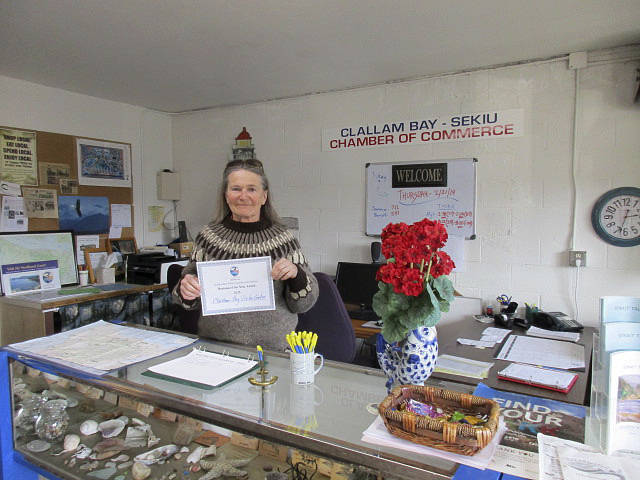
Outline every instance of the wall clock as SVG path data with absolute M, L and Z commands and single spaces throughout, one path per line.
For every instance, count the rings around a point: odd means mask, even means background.
M 591 216 L 592 225 L 598 236 L 608 243 L 616 246 L 627 247 L 640 245 L 640 188 L 632 187 L 622 187 L 608 191 L 599 198 L 593 208 Z

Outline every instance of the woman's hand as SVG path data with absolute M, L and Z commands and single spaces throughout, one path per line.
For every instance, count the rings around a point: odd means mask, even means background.
M 180 283 L 180 293 L 181 297 L 185 300 L 193 300 L 199 297 L 201 293 L 200 290 L 200 284 L 197 276 L 190 274 L 186 274 L 182 279 Z
M 296 265 L 289 260 L 285 258 L 281 258 L 273 265 L 271 275 L 274 280 L 285 280 L 297 277 L 298 269 Z

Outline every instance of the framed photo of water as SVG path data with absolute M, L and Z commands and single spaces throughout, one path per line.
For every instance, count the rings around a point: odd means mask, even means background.
M 61 285 L 70 285 L 79 283 L 74 245 L 73 233 L 69 231 L 44 231 L 42 232 L 0 232 L 0 266 L 5 265 L 23 264 L 56 260 L 58 265 L 59 273 L 59 280 Z

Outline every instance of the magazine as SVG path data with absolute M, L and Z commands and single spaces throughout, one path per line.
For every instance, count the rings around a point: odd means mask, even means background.
M 479 382 L 474 395 L 495 400 L 500 405 L 501 415 L 506 423 L 507 429 L 488 468 L 512 475 L 532 479 L 538 479 L 538 449 L 537 434 L 541 433 L 582 443 L 584 439 L 586 407 L 553 400 L 495 390 Z
M 609 382 L 609 398 L 607 444 L 607 453 L 610 454 L 615 451 L 640 452 L 640 351 L 620 351 L 611 353 L 610 357 Z

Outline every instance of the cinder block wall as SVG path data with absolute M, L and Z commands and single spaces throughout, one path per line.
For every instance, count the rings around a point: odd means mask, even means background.
M 494 303 L 496 295 L 507 292 L 522 304 L 529 301 L 548 309 L 574 313 L 575 268 L 568 267 L 572 213 L 571 172 L 575 71 L 568 69 L 566 61 L 557 60 L 324 94 L 174 116 L 172 126 L 174 167 L 182 173 L 183 200 L 179 204 L 179 218 L 185 218 L 193 235 L 210 220 L 215 207 L 220 176 L 236 136 L 245 125 L 253 137 L 258 157 L 264 162 L 279 214 L 300 218 L 300 238 L 313 270 L 334 274 L 338 260 L 368 262 L 370 237 L 365 236 L 365 163 L 371 162 L 395 162 L 478 157 L 477 240 L 465 242 L 465 263 L 453 276 L 456 288 L 466 295 L 481 297 L 484 303 Z M 640 185 L 640 105 L 632 103 L 638 61 L 619 61 L 629 50 L 620 53 L 608 52 L 580 72 L 580 115 L 578 120 L 576 249 L 586 250 L 588 267 L 580 270 L 578 296 L 580 321 L 594 326 L 598 321 L 598 298 L 604 295 L 639 295 L 640 282 L 640 247 L 622 248 L 609 246 L 597 238 L 590 224 L 590 211 L 597 198 L 612 187 Z M 322 152 L 321 137 L 323 128 L 514 108 L 524 109 L 526 135 L 518 138 L 429 144 L 422 146 L 396 146 L 350 151 Z M 634 49 L 631 56 L 640 57 L 640 49 Z

